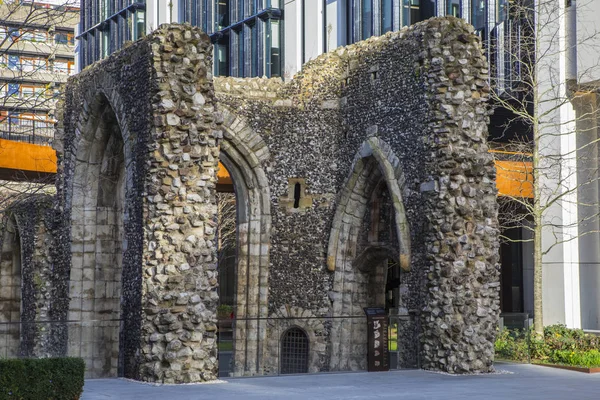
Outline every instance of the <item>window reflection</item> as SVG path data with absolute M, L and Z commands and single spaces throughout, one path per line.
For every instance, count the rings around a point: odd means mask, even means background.
M 276 20 L 272 20 L 270 26 L 271 24 L 271 31 L 270 68 L 272 77 L 277 77 L 281 76 L 281 55 L 280 32 L 280 23 Z
M 373 5 L 372 0 L 363 0 L 362 3 L 361 17 L 362 19 L 362 34 L 361 39 L 367 39 L 373 35 Z
M 393 0 L 381 0 L 381 14 L 382 18 L 381 25 L 381 33 L 383 34 L 387 32 L 392 31 L 393 27 Z
M 216 15 L 217 29 L 222 29 L 229 26 L 229 0 L 218 0 L 217 5 L 217 11 Z
M 446 15 L 447 15 L 453 16 L 459 18 L 461 17 L 461 0 L 446 0 Z
M 216 45 L 216 62 L 215 64 L 216 68 L 215 72 L 217 76 L 225 76 L 229 75 L 229 37 L 225 36 L 218 41 Z
M 481 29 L 485 27 L 487 10 L 487 0 L 473 0 L 471 6 L 471 23 L 474 27 L 477 30 Z

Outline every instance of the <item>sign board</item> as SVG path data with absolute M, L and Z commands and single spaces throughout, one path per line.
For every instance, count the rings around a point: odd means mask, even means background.
M 376 307 L 368 307 L 363 309 L 367 317 L 367 326 L 368 332 L 367 336 L 368 342 L 367 354 L 368 368 L 368 372 L 379 371 L 389 371 L 388 336 L 388 317 L 384 308 Z

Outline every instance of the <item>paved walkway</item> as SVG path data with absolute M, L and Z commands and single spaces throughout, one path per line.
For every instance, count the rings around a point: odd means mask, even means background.
M 403 399 L 486 400 L 491 399 L 596 400 L 600 399 L 600 374 L 587 374 L 532 365 L 498 364 L 496 368 L 510 373 L 501 374 L 466 376 L 451 376 L 418 370 L 395 371 L 383 373 L 332 373 L 328 374 L 228 379 L 221 383 L 208 384 L 155 386 L 118 379 L 103 379 L 87 380 L 84 389 L 83 400 L 116 399 L 168 400 L 205 399 L 227 400 L 232 399 L 290 400 L 319 399 Z

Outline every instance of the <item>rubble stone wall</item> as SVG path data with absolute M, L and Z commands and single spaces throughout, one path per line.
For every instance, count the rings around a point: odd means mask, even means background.
M 387 270 L 394 264 L 398 303 L 391 311 L 398 322 L 399 365 L 459 373 L 492 371 L 494 337 L 499 310 L 498 235 L 494 164 L 487 147 L 487 64 L 472 28 L 458 18 L 437 18 L 330 52 L 306 64 L 294 80 L 212 78 L 212 49 L 207 35 L 187 25 L 167 25 L 71 78 L 60 106 L 56 143 L 59 159 L 53 240 L 47 268 L 52 271 L 49 317 L 55 320 L 82 319 L 98 329 L 95 334 L 60 325 L 48 335 L 55 353 L 82 355 L 87 360 L 89 376 L 125 376 L 153 382 L 177 383 L 210 380 L 217 378 L 217 338 L 218 272 L 216 260 L 216 187 L 219 160 L 232 175 L 238 210 L 233 375 L 278 373 L 281 334 L 297 326 L 309 339 L 309 371 L 365 369 L 366 329 L 362 307 L 384 305 L 389 284 Z

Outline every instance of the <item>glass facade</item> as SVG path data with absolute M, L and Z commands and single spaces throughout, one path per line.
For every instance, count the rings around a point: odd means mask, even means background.
M 378 0 L 291 0 L 287 2 L 275 0 L 83 0 L 84 6 L 81 10 L 80 45 L 80 65 L 83 67 L 121 48 L 125 41 L 133 41 L 145 35 L 147 29 L 153 29 L 166 22 L 186 22 L 199 27 L 209 35 L 214 45 L 214 75 L 242 77 L 293 75 L 306 62 L 324 52 L 331 51 L 340 46 L 384 34 L 432 17 L 448 15 L 464 18 L 474 26 L 485 47 L 490 49 L 495 34 L 502 42 L 510 27 L 497 28 L 508 20 L 510 0 Z

